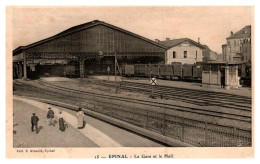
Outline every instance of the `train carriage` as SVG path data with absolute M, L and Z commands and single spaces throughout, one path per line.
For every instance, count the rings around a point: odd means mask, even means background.
M 182 78 L 185 79 L 192 79 L 192 75 L 193 71 L 192 73 L 193 64 L 184 64 L 183 67 L 183 73 Z
M 134 67 L 134 75 L 139 77 L 143 77 L 146 76 L 146 72 L 147 66 L 144 64 L 135 64 Z
M 172 62 L 173 70 L 173 76 L 175 77 L 182 78 L 182 63 L 180 62 Z
M 198 62 L 200 63 L 197 62 L 194 66 L 193 64 L 192 72 L 193 76 L 192 74 L 193 79 L 200 80 L 202 79 L 202 63 Z
M 250 62 L 240 64 L 239 66 L 238 64 L 238 75 L 241 79 L 240 80 L 241 85 L 249 87 L 251 87 L 251 62 L 249 61 Z
M 122 71 L 124 75 L 125 76 L 130 77 L 134 76 L 135 72 L 134 73 L 135 68 L 134 65 L 125 65 L 122 67 Z
M 64 76 L 69 77 L 74 77 L 75 75 L 75 66 L 69 65 L 67 65 L 66 67 L 65 65 Z
M 148 65 L 147 66 L 147 70 L 149 70 L 145 73 L 147 73 L 146 76 L 149 77 L 151 76 L 149 75 L 152 75 L 156 77 L 159 77 L 159 65 L 154 64 L 150 64 Z
M 161 78 L 165 78 L 169 77 L 172 78 L 173 76 L 173 66 L 171 65 L 159 65 L 159 74 Z

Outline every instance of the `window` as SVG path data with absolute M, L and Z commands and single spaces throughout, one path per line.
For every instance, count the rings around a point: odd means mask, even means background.
M 227 45 L 230 46 L 230 41 L 227 41 Z
M 176 53 L 177 52 L 173 51 L 173 58 L 176 58 Z
M 196 50 L 196 55 L 195 60 L 197 60 L 197 52 Z
M 184 58 L 187 58 L 187 51 L 184 51 Z

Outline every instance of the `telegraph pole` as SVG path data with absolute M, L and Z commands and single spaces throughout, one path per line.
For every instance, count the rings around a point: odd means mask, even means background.
M 116 70 L 116 68 L 117 64 L 116 66 L 117 60 L 115 48 L 115 33 L 113 30 L 113 49 L 115 57 L 114 61 L 115 59 L 115 66 L 114 64 L 115 68 L 115 82 L 116 80 L 116 73 L 117 75 Z

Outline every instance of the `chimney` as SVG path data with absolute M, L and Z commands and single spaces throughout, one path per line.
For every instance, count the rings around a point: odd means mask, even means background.
M 200 37 L 198 37 L 198 42 L 200 45 Z
M 166 38 L 166 41 L 170 41 L 170 38 Z
M 155 39 L 155 42 L 159 43 L 160 40 L 159 39 Z
M 230 32 L 231 36 L 233 35 L 233 31 Z

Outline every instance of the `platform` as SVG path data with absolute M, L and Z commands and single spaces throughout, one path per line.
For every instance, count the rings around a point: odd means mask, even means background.
M 138 135 L 132 133 L 96 119 L 88 116 L 83 117 L 86 121 L 86 125 L 84 129 L 76 129 L 77 123 L 76 112 L 64 108 L 53 106 L 43 103 L 34 100 L 28 99 L 22 97 L 14 96 L 14 136 L 13 143 L 14 147 L 159 147 L 164 146 L 160 144 Z M 64 115 L 64 119 L 68 124 L 68 129 L 64 132 L 59 131 L 57 117 L 55 117 L 56 126 L 51 128 L 48 124 L 48 121 L 46 117 L 48 108 L 50 106 L 56 115 L 61 109 Z M 32 113 L 36 113 L 40 120 L 38 124 L 40 131 L 37 135 L 35 132 L 31 132 L 31 125 L 30 120 Z

